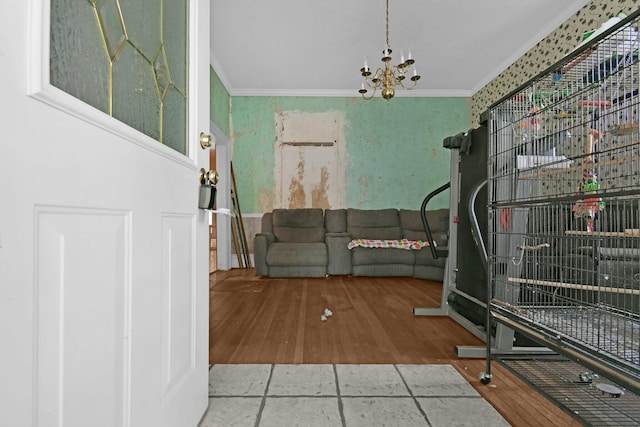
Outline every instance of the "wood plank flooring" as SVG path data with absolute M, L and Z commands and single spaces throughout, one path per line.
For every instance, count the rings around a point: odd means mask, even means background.
M 237 364 L 261 363 L 276 364 L 357 364 L 380 363 L 404 364 L 447 363 L 453 365 L 513 426 L 576 426 L 580 424 L 496 362 L 492 363 L 493 381 L 488 385 L 481 385 L 478 374 L 485 369 L 485 359 L 460 359 L 455 354 L 455 345 L 483 346 L 482 342 L 448 317 L 415 317 L 412 312 L 412 307 L 438 307 L 442 283 L 408 278 L 372 278 L 341 276 L 313 279 L 275 279 L 256 277 L 253 268 L 213 272 L 210 283 L 210 364 L 232 363 Z M 320 317 L 326 307 L 334 314 L 323 322 Z

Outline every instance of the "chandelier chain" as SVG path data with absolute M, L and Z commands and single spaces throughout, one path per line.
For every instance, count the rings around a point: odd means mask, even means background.
M 386 0 L 386 46 L 388 49 L 389 45 L 389 0 Z

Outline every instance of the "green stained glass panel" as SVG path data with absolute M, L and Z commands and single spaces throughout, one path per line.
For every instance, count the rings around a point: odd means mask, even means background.
M 183 94 L 187 95 L 187 75 L 188 53 L 188 0 L 172 0 L 164 2 L 163 29 L 163 39 L 169 67 L 171 74 L 172 82 Z
M 171 80 L 168 63 L 164 48 L 161 48 L 154 62 L 154 69 L 156 74 L 156 78 L 158 86 L 159 95 L 161 99 L 164 99 L 167 90 L 168 90 Z
M 160 48 L 162 40 L 161 35 L 161 7 L 158 6 L 163 2 L 157 0 L 131 0 L 127 1 L 120 1 L 120 5 L 122 13 L 125 18 L 126 29 L 129 41 L 141 51 L 144 56 L 151 60 L 156 54 Z M 184 35 L 180 38 L 184 39 Z
M 171 86 L 167 93 L 163 107 L 163 143 L 171 147 L 180 153 L 187 154 L 186 142 L 187 132 L 187 105 L 186 98 Z
M 127 43 L 118 56 L 113 66 L 113 116 L 146 134 L 160 141 L 160 100 L 157 93 L 152 65 L 134 48 Z
M 126 39 L 125 29 L 123 27 L 118 1 L 116 0 L 97 0 L 96 5 L 100 26 L 104 35 L 107 49 L 111 58 L 114 58 L 117 52 L 125 41 Z
M 106 55 L 102 39 L 96 21 L 93 6 L 88 2 L 79 2 L 75 0 L 55 0 L 51 4 L 50 59 L 50 84 L 106 113 L 109 113 L 109 61 Z M 68 24 L 73 21 L 73 25 Z
M 188 85 L 188 0 L 49 0 L 51 5 L 51 41 L 50 80 L 52 85 L 93 106 L 183 154 L 187 155 Z

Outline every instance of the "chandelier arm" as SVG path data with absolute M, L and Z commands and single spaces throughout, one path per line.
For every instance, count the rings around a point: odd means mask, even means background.
M 396 81 L 400 82 L 404 79 L 406 70 L 399 66 L 393 66 L 392 68 L 392 72 L 394 77 Z
M 409 86 L 410 85 L 404 85 L 401 81 L 401 86 L 406 89 L 409 90 L 411 90 L 416 87 L 418 81 L 421 77 L 421 76 L 416 74 L 409 79 L 413 84 Z
M 365 76 L 365 81 L 369 87 L 373 88 L 377 88 L 381 86 L 384 73 L 383 72 L 379 67 L 373 74 L 369 76 Z
M 375 95 L 377 91 L 377 87 L 373 87 L 373 90 L 370 96 L 365 96 L 366 92 L 365 93 L 361 93 L 361 95 L 364 100 L 368 100 L 372 99 Z
M 402 67 L 401 64 L 393 67 L 394 86 L 397 85 L 401 86 L 404 89 L 409 90 L 413 89 L 417 85 L 417 81 L 420 79 L 420 75 L 415 74 L 411 77 L 408 77 L 408 73 L 412 66 Z M 412 85 L 405 84 L 404 81 L 408 79 L 408 80 L 412 81 Z
M 381 68 L 377 68 L 375 72 L 372 77 L 372 81 L 373 79 L 377 79 L 380 81 L 384 75 L 384 70 Z
M 405 89 L 408 90 L 412 90 L 417 84 L 417 80 L 412 80 L 412 84 L 413 83 L 411 86 L 407 86 L 402 82 L 404 81 L 399 81 L 400 86 Z

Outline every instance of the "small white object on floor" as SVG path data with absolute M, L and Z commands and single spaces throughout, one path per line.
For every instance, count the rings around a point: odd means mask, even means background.
M 320 316 L 321 320 L 322 321 L 326 321 L 327 319 L 327 318 L 324 314 Z
M 323 315 L 327 317 L 329 317 L 333 315 L 332 311 L 327 308 L 325 308 Z

